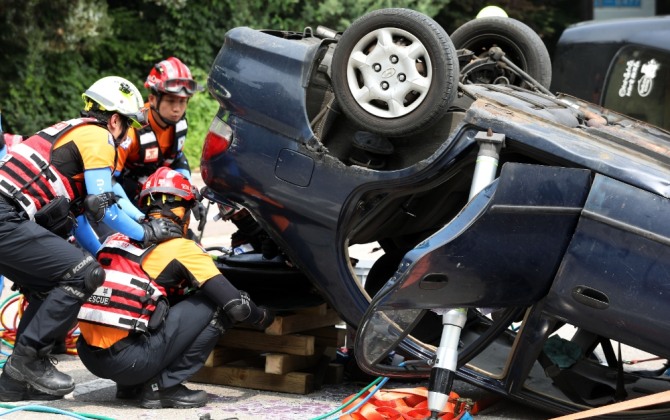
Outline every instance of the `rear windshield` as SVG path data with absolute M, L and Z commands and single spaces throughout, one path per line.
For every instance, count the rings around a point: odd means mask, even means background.
M 626 46 L 620 50 L 611 65 L 606 86 L 603 103 L 605 107 L 670 130 L 670 104 L 664 100 L 670 97 L 670 53 L 654 49 L 637 46 Z

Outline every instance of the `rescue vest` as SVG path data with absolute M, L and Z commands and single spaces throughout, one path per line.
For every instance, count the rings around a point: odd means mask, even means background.
M 126 165 L 132 174 L 143 176 L 147 176 L 153 173 L 161 166 L 168 166 L 172 164 L 177 156 L 182 152 L 187 134 L 187 122 L 185 118 L 181 118 L 174 126 L 174 140 L 171 149 L 165 154 L 162 153 L 157 137 L 150 124 L 138 130 L 137 134 L 139 142 L 139 160 L 135 162 L 126 162 Z
M 149 321 L 156 308 L 157 303 L 166 296 L 166 290 L 151 279 L 141 267 L 142 260 L 152 248 L 143 249 L 136 245 L 126 236 L 118 233 L 111 236 L 106 240 L 98 253 L 98 259 L 104 267 L 106 274 L 106 278 L 104 282 L 89 298 L 82 306 L 77 319 L 89 322 L 135 332 L 148 332 Z
M 37 133 L 12 147 L 11 153 L 7 154 L 0 162 L 0 193 L 15 200 L 33 221 L 35 213 L 55 198 L 61 196 L 67 197 L 71 203 L 81 197 L 83 189 L 83 182 L 78 182 L 63 175 L 51 163 L 51 154 L 55 143 L 74 128 L 82 124 L 100 124 L 97 120 L 90 118 L 79 118 L 58 123 Z

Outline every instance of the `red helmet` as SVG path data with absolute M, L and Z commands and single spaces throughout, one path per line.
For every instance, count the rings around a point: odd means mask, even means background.
M 159 169 L 147 178 L 140 193 L 140 206 L 144 207 L 148 205 L 153 201 L 160 201 L 165 202 L 166 200 L 175 201 L 187 201 L 192 202 L 183 206 L 190 207 L 196 199 L 194 188 L 188 179 L 180 173 L 165 166 Z M 165 196 L 179 197 L 180 198 L 162 197 Z
M 203 90 L 192 77 L 190 70 L 182 61 L 175 57 L 170 57 L 158 63 L 157 63 L 151 71 L 146 80 L 144 86 L 154 91 L 176 95 L 182 97 L 190 97 L 198 91 Z

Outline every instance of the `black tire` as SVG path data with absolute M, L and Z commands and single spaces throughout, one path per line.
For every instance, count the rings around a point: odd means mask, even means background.
M 458 62 L 453 44 L 442 27 L 426 15 L 409 9 L 390 8 L 377 10 L 362 16 L 344 31 L 335 49 L 332 61 L 332 80 L 335 96 L 342 110 L 351 121 L 364 130 L 392 137 L 409 135 L 426 128 L 445 114 L 457 93 Z M 381 47 L 379 42 L 382 37 L 392 38 L 393 42 Z M 370 92 L 368 96 L 361 98 L 362 92 Z M 411 57 L 406 54 L 411 51 L 416 53 Z M 410 85 L 410 81 L 416 81 L 421 83 Z
M 515 19 L 500 17 L 488 17 L 473 20 L 466 23 L 454 31 L 451 35 L 451 39 L 457 49 L 466 49 L 474 52 L 476 56 L 486 53 L 492 46 L 499 46 L 504 52 L 506 57 L 546 88 L 550 87 L 552 74 L 551 59 L 546 47 L 540 37 L 527 25 Z M 465 83 L 493 83 L 493 80 L 486 80 L 489 76 L 481 73 L 492 74 L 484 71 L 475 74 L 477 70 L 470 74 L 465 74 Z M 523 86 L 522 79 L 510 75 L 515 80 L 511 83 L 518 86 Z M 461 70 L 462 73 L 468 73 L 465 65 Z

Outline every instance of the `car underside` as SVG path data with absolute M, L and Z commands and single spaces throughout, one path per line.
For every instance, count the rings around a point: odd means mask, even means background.
M 374 49 L 364 30 L 357 40 L 342 41 L 340 34 L 320 28 L 300 32 L 267 31 L 239 28 L 229 31 L 210 78 L 210 90 L 223 106 L 217 118 L 226 122 L 230 144 L 226 152 L 203 158 L 203 174 L 211 199 L 238 203 L 249 210 L 289 258 L 351 327 L 360 329 L 357 341 L 368 350 L 360 366 L 372 374 L 428 378 L 430 366 L 408 370 L 387 365 L 385 356 L 394 351 L 423 362 L 434 360 L 443 325 L 434 310 L 453 307 L 470 308 L 459 346 L 459 375 L 472 383 L 558 413 L 613 400 L 610 391 L 625 382 L 630 395 L 643 395 L 660 383 L 617 372 L 622 360 L 613 355 L 612 340 L 668 358 L 667 349 L 659 335 L 640 335 L 635 328 L 612 329 L 608 326 L 623 322 L 659 332 L 669 329 L 663 315 L 660 276 L 628 275 L 649 285 L 631 290 L 625 267 L 654 265 L 656 273 L 667 265 L 657 257 L 667 253 L 670 234 L 660 219 L 669 208 L 670 133 L 567 95 L 551 95 L 532 79 L 544 79 L 543 72 L 506 74 L 511 66 L 491 63 L 489 52 L 480 55 L 461 47 L 444 57 L 412 58 L 412 64 L 393 71 L 359 65 Z M 608 387 L 607 392 L 577 401 L 547 375 L 542 357 L 549 336 L 564 327 L 576 328 L 571 339 L 587 356 L 576 365 L 577 379 Z M 429 103 L 428 116 L 397 115 L 396 97 L 384 96 L 390 79 L 401 82 L 416 69 L 421 77 L 438 78 L 432 63 L 446 61 L 469 71 L 467 78 L 447 78 L 442 99 L 419 86 L 403 92 L 400 101 L 411 106 L 420 97 L 416 110 Z M 347 250 L 351 245 L 377 243 L 384 251 L 362 283 Z M 368 29 L 394 41 L 387 59 L 392 62 L 411 43 L 402 37 L 421 26 L 387 31 L 373 25 Z M 496 160 L 493 179 L 474 191 L 482 156 L 490 157 L 493 142 Z M 635 298 L 645 302 L 645 309 L 631 314 L 630 305 Z M 518 332 L 507 328 L 513 323 L 523 325 Z M 378 85 L 381 90 L 372 100 L 367 99 Z M 350 110 L 358 100 L 363 111 Z M 665 415 L 663 410 L 643 415 Z M 365 85 L 372 77 L 374 88 Z

